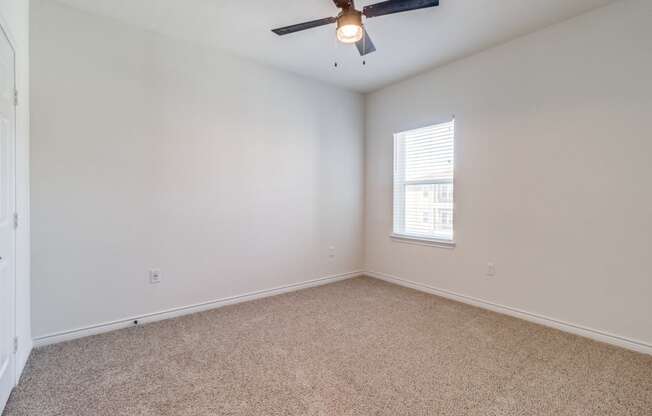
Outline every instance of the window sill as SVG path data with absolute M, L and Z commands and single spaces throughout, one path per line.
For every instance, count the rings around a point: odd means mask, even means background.
M 443 240 L 430 238 L 410 236 L 397 234 L 390 234 L 390 237 L 393 241 L 401 243 L 412 244 L 425 246 L 429 246 L 448 249 L 452 249 L 456 247 L 456 242 L 449 240 Z

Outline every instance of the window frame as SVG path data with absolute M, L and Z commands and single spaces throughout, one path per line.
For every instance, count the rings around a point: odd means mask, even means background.
M 455 152 L 456 147 L 455 116 L 451 120 L 427 125 L 413 129 L 405 130 L 394 134 L 393 139 L 393 164 L 392 187 L 392 230 L 389 237 L 395 242 L 438 247 L 451 249 L 456 247 L 455 232 L 457 222 L 455 206 L 456 195 L 455 174 L 456 169 Z M 453 175 L 451 179 L 416 180 L 412 181 L 402 181 L 401 186 L 397 190 L 397 178 L 399 165 L 405 166 L 404 162 L 400 164 L 399 157 L 405 154 L 405 141 L 399 142 L 401 135 L 414 130 L 436 126 L 441 124 L 445 124 L 453 122 Z M 451 238 L 422 236 L 395 232 L 396 227 L 395 220 L 401 221 L 400 229 L 405 231 L 405 213 L 397 215 L 396 199 L 399 197 L 403 204 L 399 207 L 404 213 L 406 201 L 406 190 L 408 186 L 423 185 L 444 185 L 449 183 L 453 188 L 451 204 L 451 219 L 452 223 Z M 433 192 L 437 193 L 436 188 Z M 433 213 L 433 222 L 435 219 Z

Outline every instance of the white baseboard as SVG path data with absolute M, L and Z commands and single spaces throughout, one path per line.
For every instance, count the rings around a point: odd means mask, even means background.
M 133 321 L 138 320 L 142 324 L 159 321 L 239 303 L 327 284 L 363 275 L 453 300 L 557 329 L 563 331 L 642 353 L 652 355 L 652 345 L 645 342 L 566 322 L 515 308 L 498 304 L 477 298 L 415 282 L 380 272 L 370 271 L 354 271 L 270 289 L 262 290 L 234 296 L 148 314 L 126 318 L 114 321 L 51 334 L 35 338 L 33 342 L 35 348 L 134 326 Z
M 242 294 L 224 298 L 147 314 L 125 318 L 113 321 L 46 335 L 35 338 L 33 342 L 35 348 L 116 330 L 133 326 L 136 319 L 139 325 L 164 320 L 230 305 L 267 297 L 331 283 L 363 275 L 362 270 L 319 278 L 294 284 Z
M 642 341 L 630 339 L 625 337 L 555 319 L 518 309 L 498 304 L 473 297 L 415 282 L 380 272 L 366 271 L 364 274 L 371 277 L 391 283 L 439 296 L 456 301 L 518 318 L 580 336 L 646 354 L 652 355 L 652 345 Z

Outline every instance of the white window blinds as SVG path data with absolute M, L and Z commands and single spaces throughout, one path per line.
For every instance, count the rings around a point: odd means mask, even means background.
M 453 241 L 453 214 L 454 136 L 454 120 L 449 122 L 396 134 L 394 140 L 394 235 L 401 236 L 436 240 Z

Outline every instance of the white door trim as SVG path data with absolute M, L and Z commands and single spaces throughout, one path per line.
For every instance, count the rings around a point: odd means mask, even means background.
M 11 326 L 12 352 L 10 360 L 13 362 L 13 388 L 17 385 L 20 376 L 17 363 L 17 283 L 17 228 L 17 226 L 12 227 L 13 237 L 13 301 L 13 321 Z M 16 97 L 14 99 L 13 125 L 13 162 L 12 166 L 13 172 L 13 205 L 10 210 L 13 223 L 17 212 L 17 134 L 18 122 Z M 17 92 L 17 58 L 16 43 L 14 38 L 4 17 L 0 13 L 0 31 L 7 41 L 10 47 L 13 57 L 13 85 L 14 97 Z M 0 403 L 0 413 L 2 412 L 5 403 Z

